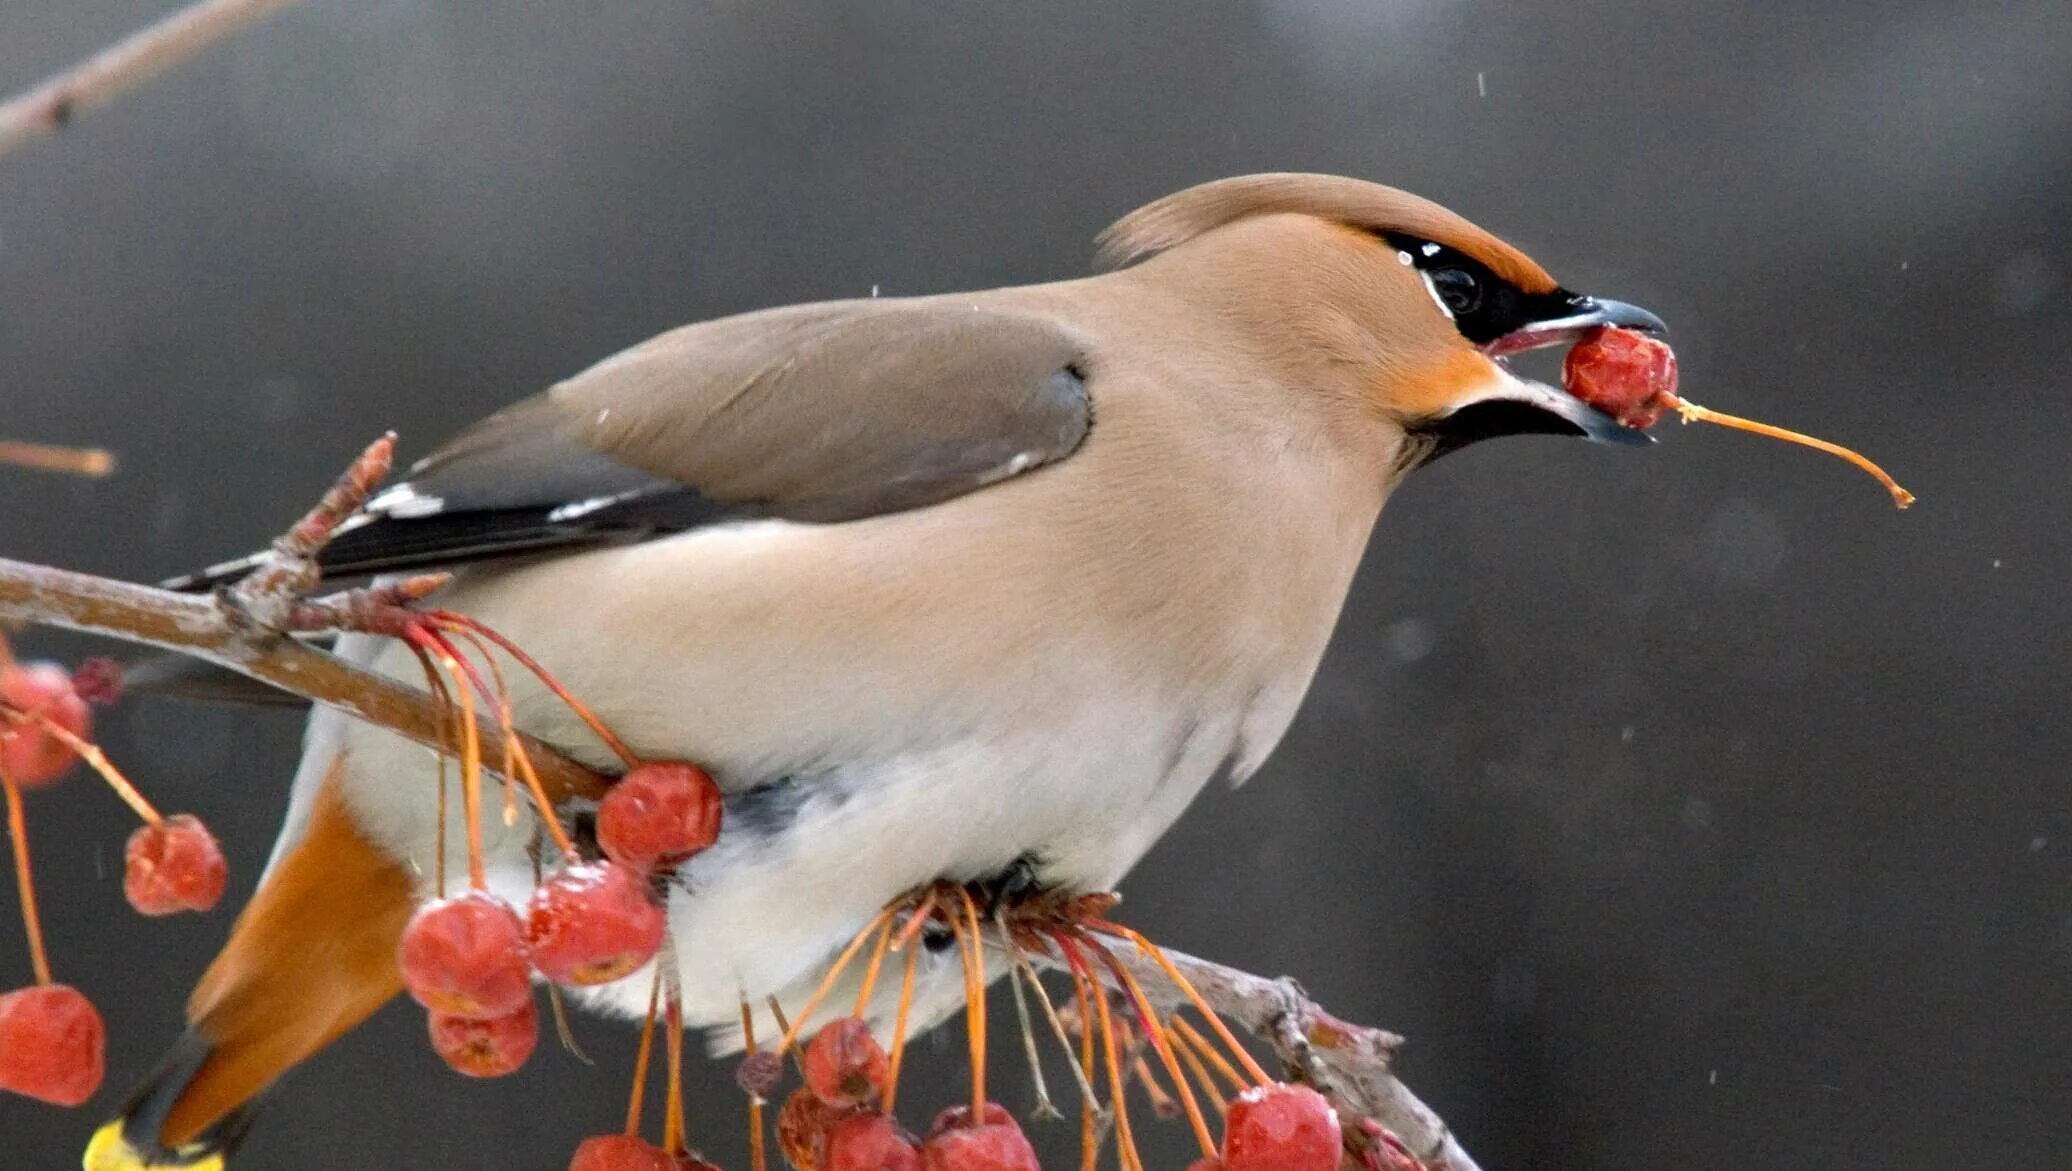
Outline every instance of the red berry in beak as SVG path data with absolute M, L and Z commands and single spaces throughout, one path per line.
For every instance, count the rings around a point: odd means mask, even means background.
M 825 1171 L 920 1171 L 921 1157 L 916 1140 L 888 1116 L 875 1111 L 852 1115 L 836 1123 L 828 1133 L 825 1154 Z
M 1323 1096 L 1307 1086 L 1282 1083 L 1250 1088 L 1231 1101 L 1226 1118 L 1222 1157 L 1228 1171 L 1337 1171 L 1342 1154 L 1342 1134 L 1335 1112 Z
M 407 925 L 398 946 L 398 964 L 411 997 L 430 1010 L 458 1017 L 483 1019 L 503 1017 L 531 1003 L 531 971 L 525 952 L 524 927 L 515 910 L 484 890 L 471 892 L 421 905 Z
M 600 804 L 596 825 L 597 839 L 607 857 L 640 872 L 678 862 L 712 845 L 719 835 L 723 803 L 718 786 L 706 772 L 688 763 L 659 762 L 640 765 L 612 785 Z
M 664 936 L 665 916 L 653 898 L 644 875 L 611 861 L 573 866 L 553 876 L 536 889 L 527 908 L 526 935 L 535 969 L 555 983 L 578 986 L 609 983 L 630 974 L 657 955 Z
M 1652 426 L 1673 402 L 1677 384 L 1677 364 L 1673 351 L 1666 343 L 1635 331 L 1613 327 L 1598 327 L 1585 334 L 1568 352 L 1563 366 L 1563 386 L 1568 392 L 1630 428 L 1643 429 Z
M 586 1139 L 578 1148 L 569 1166 L 569 1171 L 678 1171 L 679 1162 L 660 1148 L 654 1146 L 635 1136 L 615 1134 Z
M 77 694 L 71 677 L 63 668 L 51 663 L 30 663 L 0 667 L 0 702 L 20 712 L 39 713 L 83 740 L 90 736 L 91 718 L 87 702 Z M 0 764 L 14 781 L 24 788 L 41 788 L 59 779 L 78 758 L 76 752 L 34 722 L 20 723 L 0 717 Z
M 863 1019 L 847 1017 L 832 1022 L 821 1028 L 808 1045 L 803 1059 L 804 1077 L 807 1087 L 824 1102 L 836 1106 L 859 1106 L 875 1099 L 882 1092 L 887 1072 L 887 1058 Z
M 147 916 L 162 916 L 189 911 L 201 912 L 212 909 L 222 897 L 227 883 L 227 865 L 217 840 L 197 817 L 180 813 L 157 824 L 138 827 L 126 845 L 124 890 L 127 900 L 136 911 Z
M 98 1013 L 87 997 L 68 985 L 48 984 L 21 989 L 0 996 L 0 1088 L 56 1105 L 77 1106 L 93 1096 L 103 1080 L 105 1062 L 105 1028 Z
M 433 1048 L 452 1069 L 472 1078 L 490 1078 L 508 1075 L 524 1065 L 536 1047 L 538 1036 L 537 1006 L 529 997 L 517 1011 L 491 1019 L 468 1018 L 434 1011 L 429 1015 L 429 1033 Z
M 968 1107 L 955 1107 L 939 1114 L 929 1137 L 921 1146 L 923 1171 L 1040 1171 L 1036 1156 L 1024 1133 L 1004 1107 L 987 1102 L 982 1122 L 972 1125 Z

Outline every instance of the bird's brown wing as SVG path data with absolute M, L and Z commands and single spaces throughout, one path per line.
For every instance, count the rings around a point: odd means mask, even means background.
M 963 303 L 871 300 L 791 307 L 687 326 L 650 340 L 474 425 L 412 468 L 404 481 L 378 495 L 323 554 L 328 575 L 352 576 L 429 568 L 606 541 L 636 540 L 737 519 L 762 517 L 821 523 L 842 522 L 939 503 L 1066 457 L 1077 448 L 1091 426 L 1081 342 L 1052 322 Z M 196 589 L 242 575 L 250 560 L 217 566 L 169 585 Z

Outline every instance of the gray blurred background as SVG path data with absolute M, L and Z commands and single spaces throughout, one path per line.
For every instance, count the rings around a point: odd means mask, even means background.
M 1490 1169 L 2072 1167 L 2072 724 L 2066 713 L 2072 247 L 2072 15 L 2053 3 L 1555 4 L 1332 0 L 1139 4 L 313 0 L 0 165 L 0 434 L 117 448 L 123 474 L 90 483 L 0 468 L 0 553 L 145 580 L 247 550 L 292 518 L 363 441 L 392 426 L 418 454 L 464 422 L 671 324 L 780 302 L 1041 280 L 1084 271 L 1097 229 L 1147 199 L 1206 178 L 1269 168 L 1342 171 L 1430 194 L 1524 246 L 1571 286 L 1641 302 L 1670 319 L 1692 398 L 1854 443 L 1888 464 L 1923 502 L 1898 516 L 1871 482 L 1827 458 L 1719 430 L 1668 427 L 1652 453 L 1524 439 L 1483 446 L 1416 476 L 1388 508 L 1324 673 L 1279 755 L 1246 789 L 1210 794 L 1127 884 L 1129 918 L 1171 944 L 1303 980 L 1329 1007 L 1409 1036 L 1401 1067 Z M 450 1076 L 421 1042 L 421 1015 L 393 1009 L 301 1071 L 270 1102 L 245 1167 L 558 1169 L 579 1136 L 615 1125 L 630 1039 L 593 1021 L 581 1030 L 601 1069 L 549 1050 L 514 1080 L 484 1086 Z M 0 1166 L 61 1168 L 176 1030 L 184 992 L 224 934 L 230 913 L 146 924 L 122 910 L 117 870 L 127 823 L 112 799 L 80 782 L 32 801 L 55 961 L 102 1003 L 113 1033 L 109 1090 L 76 1113 L 0 1099 Z M 107 747 L 165 804 L 206 814 L 249 882 L 272 836 L 295 748 L 296 720 L 135 701 L 106 716 Z M 172 6 L 139 0 L 6 0 L 0 7 L 0 89 L 21 88 Z M 738 1100 L 717 1072 L 698 1084 L 697 1133 L 739 1168 Z M 905 1098 L 921 1108 L 949 1100 L 954 1044 Z M 0 987 L 28 979 L 12 913 L 0 914 Z M 76 657 L 88 644 L 32 631 L 23 651 Z M 1180 1166 L 1183 1131 L 1166 1126 L 1161 1166 Z

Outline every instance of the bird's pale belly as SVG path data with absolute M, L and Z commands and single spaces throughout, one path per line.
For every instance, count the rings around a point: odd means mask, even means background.
M 1213 708 L 1134 704 L 1109 697 L 1051 709 L 1010 733 L 954 739 L 872 758 L 806 769 L 730 794 L 722 840 L 683 868 L 670 892 L 670 921 L 687 1022 L 723 1029 L 715 1043 L 727 1045 L 742 1002 L 774 994 L 797 1011 L 831 959 L 892 897 L 939 878 L 974 881 L 1026 860 L 1042 883 L 1071 889 L 1108 890 L 1148 850 L 1211 779 L 1247 767 L 1263 754 L 1253 688 Z M 357 819 L 383 847 L 427 878 L 434 872 L 437 787 L 428 754 L 387 737 L 349 733 L 348 798 Z M 483 826 L 490 885 L 507 898 L 521 901 L 534 885 L 529 816 L 505 826 L 498 801 L 487 801 Z M 925 1027 L 962 1003 L 961 985 L 951 967 L 933 960 L 923 968 L 914 1026 Z M 630 1017 L 646 1011 L 653 974 L 647 970 L 579 997 L 593 1008 Z M 447 874 L 466 874 L 461 832 L 453 825 L 447 832 Z

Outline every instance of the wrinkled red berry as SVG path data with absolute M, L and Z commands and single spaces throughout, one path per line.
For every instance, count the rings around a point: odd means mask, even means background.
M 0 995 L 0 1088 L 56 1105 L 76 1106 L 91 1098 L 102 1082 L 105 1065 L 105 1027 L 96 1009 L 82 993 L 62 983 L 28 987 Z
M 784 1074 L 784 1062 L 782 1057 L 775 1052 L 765 1051 L 745 1056 L 736 1068 L 735 1077 L 736 1085 L 745 1093 L 756 1098 L 769 1099 L 781 1082 Z
M 1039 1166 L 1034 1151 L 1021 1129 L 1004 1107 L 988 1102 L 980 1124 L 972 1124 L 968 1106 L 953 1107 L 939 1114 L 921 1150 L 924 1171 L 1038 1171 Z
M 185 813 L 165 818 L 160 824 L 140 826 L 129 838 L 125 852 L 124 894 L 135 911 L 148 916 L 162 916 L 189 911 L 201 912 L 212 909 L 222 897 L 227 883 L 227 865 L 216 838 L 197 817 Z
M 90 737 L 91 717 L 87 703 L 75 690 L 70 674 L 54 663 L 41 662 L 0 667 L 0 703 L 25 713 L 39 713 L 82 740 Z M 23 788 L 41 788 L 59 779 L 78 758 L 74 750 L 34 722 L 16 723 L 10 719 L 0 719 L 0 767 Z
M 829 1135 L 834 1125 L 857 1112 L 852 1108 L 830 1106 L 803 1086 L 788 1095 L 778 1113 L 776 1128 L 779 1147 L 787 1162 L 798 1171 L 818 1171 L 824 1159 Z
M 609 858 L 641 872 L 678 862 L 712 845 L 719 835 L 722 816 L 722 797 L 716 782 L 700 768 L 687 763 L 657 762 L 639 765 L 613 784 L 600 803 L 595 827 L 599 844 Z
M 472 891 L 458 896 L 429 902 L 419 907 L 407 925 L 398 946 L 398 964 L 410 995 L 426 1008 L 457 1017 L 496 1018 L 515 1012 L 531 1001 L 530 968 L 525 950 L 524 925 L 513 908 L 487 891 Z
M 887 1072 L 887 1058 L 865 1021 L 857 1017 L 845 1017 L 821 1027 L 807 1047 L 803 1061 L 804 1080 L 813 1093 L 831 1105 L 854 1106 L 873 1100 L 882 1092 Z
M 921 1165 L 920 1151 L 916 1139 L 885 1114 L 874 1110 L 852 1115 L 837 1122 L 828 1133 L 825 1151 L 825 1171 L 918 1171 Z
M 493 1078 L 513 1073 L 524 1065 L 535 1049 L 538 1037 L 537 1005 L 528 997 L 520 1009 L 500 1017 L 485 1019 L 463 1017 L 434 1011 L 429 1014 L 429 1033 L 434 1050 L 453 1070 L 474 1078 Z
M 1599 327 L 1588 332 L 1568 351 L 1563 368 L 1563 387 L 1570 393 L 1630 428 L 1643 429 L 1653 425 L 1668 406 L 1677 386 L 1677 364 L 1672 348 L 1658 339 L 1635 331 L 1613 327 Z
M 1228 1171 L 1337 1171 L 1342 1153 L 1342 1134 L 1335 1112 L 1323 1096 L 1307 1086 L 1277 1083 L 1248 1089 L 1231 1101 L 1226 1118 L 1222 1155 Z
M 678 1171 L 678 1161 L 663 1150 L 635 1136 L 616 1134 L 588 1138 L 579 1146 L 569 1166 L 569 1171 Z
M 654 957 L 662 944 L 665 927 L 665 915 L 653 898 L 645 877 L 632 869 L 609 861 L 568 867 L 537 887 L 528 905 L 525 933 L 535 969 L 556 983 L 581 986 L 607 983 L 627 976 Z

